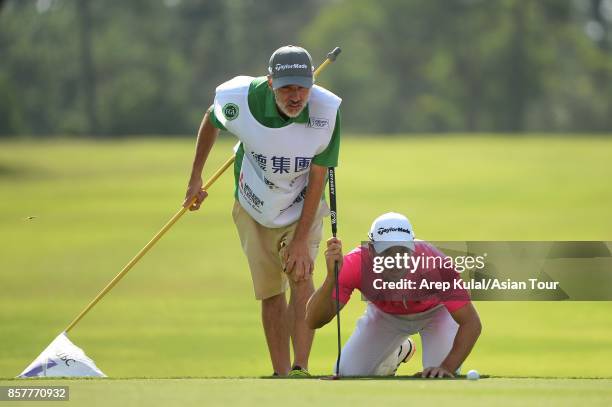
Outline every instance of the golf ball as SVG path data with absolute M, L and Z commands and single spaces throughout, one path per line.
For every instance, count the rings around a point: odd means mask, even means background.
M 468 371 L 466 376 L 468 380 L 477 380 L 481 377 L 480 376 L 477 370 L 472 370 Z

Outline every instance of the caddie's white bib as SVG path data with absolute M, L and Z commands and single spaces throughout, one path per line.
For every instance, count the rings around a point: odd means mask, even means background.
M 286 226 L 298 220 L 302 210 L 311 162 L 314 156 L 324 151 L 330 142 L 335 125 L 336 115 L 341 99 L 332 93 L 318 86 L 313 86 L 308 106 L 310 117 L 308 123 L 293 123 L 281 128 L 271 128 L 264 126 L 251 114 L 248 104 L 248 89 L 254 77 L 239 76 L 217 87 L 214 105 L 215 116 L 227 130 L 236 135 L 243 145 L 244 153 L 238 184 L 238 198 L 241 205 L 256 221 L 264 226 L 274 228 Z

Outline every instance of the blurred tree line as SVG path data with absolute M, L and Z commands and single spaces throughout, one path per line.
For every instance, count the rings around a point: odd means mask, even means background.
M 442 132 L 487 131 L 502 132 L 547 131 L 612 131 L 612 0 L 383 0 L 376 2 L 361 0 L 305 0 L 293 2 L 281 0 L 104 0 L 0 0 L 0 135 L 36 135 L 71 134 L 99 136 L 141 134 L 194 134 L 218 84 L 238 74 L 265 75 L 269 55 L 279 46 L 291 43 L 307 47 L 318 65 L 333 46 L 340 45 L 344 51 L 338 63 L 322 74 L 321 83 L 343 97 L 344 128 L 356 132 Z

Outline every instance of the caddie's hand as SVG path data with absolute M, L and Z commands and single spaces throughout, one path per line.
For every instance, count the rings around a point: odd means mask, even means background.
M 444 367 L 442 366 L 438 366 L 440 367 L 429 367 L 425 369 L 424 370 L 421 374 L 422 379 L 423 378 L 440 378 L 449 377 L 453 379 L 454 375 Z
M 189 208 L 190 211 L 194 211 L 199 209 L 204 199 L 208 196 L 207 192 L 202 190 L 203 183 L 201 178 L 190 181 L 188 187 L 183 204 L 183 207 L 188 207 L 190 203 L 195 197 L 195 201 Z
M 294 239 L 289 244 L 285 253 L 285 272 L 296 282 L 309 280 L 313 272 L 314 266 L 313 260 L 311 259 L 308 245 L 306 241 L 299 241 Z
M 340 270 L 342 266 L 343 260 L 342 248 L 342 244 L 341 240 L 337 239 L 335 236 L 327 240 L 327 248 L 325 252 L 326 263 L 327 267 L 328 274 L 333 276 L 334 270 L 334 266 L 335 262 L 338 262 L 338 270 Z

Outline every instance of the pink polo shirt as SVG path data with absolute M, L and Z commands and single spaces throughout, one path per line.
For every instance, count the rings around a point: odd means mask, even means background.
M 381 310 L 390 314 L 414 314 L 426 311 L 442 303 L 450 312 L 457 310 L 470 302 L 469 295 L 465 289 L 452 287 L 442 295 L 432 295 L 421 301 L 408 300 L 402 301 L 378 300 L 368 298 L 367 290 L 362 289 L 362 284 L 370 282 L 373 275 L 364 277 L 361 270 L 368 269 L 372 263 L 367 247 L 359 246 L 344 256 L 342 267 L 339 274 L 339 284 L 340 302 L 346 305 L 355 289 L 362 292 L 368 300 Z M 431 256 L 446 256 L 429 243 L 422 241 L 416 241 L 414 255 Z M 460 279 L 458 273 L 453 269 L 444 269 L 447 280 Z M 336 298 L 334 289 L 332 296 Z M 428 276 L 426 272 L 421 276 Z

